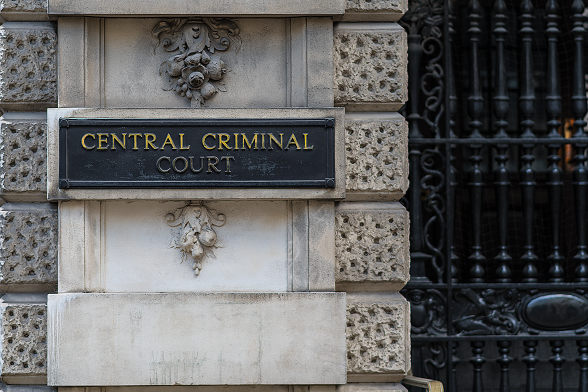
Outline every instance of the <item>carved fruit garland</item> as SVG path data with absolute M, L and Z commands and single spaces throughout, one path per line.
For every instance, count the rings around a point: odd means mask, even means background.
M 174 212 L 166 215 L 166 221 L 169 226 L 174 227 L 180 227 L 179 238 L 176 238 L 172 247 L 180 249 L 182 256 L 182 262 L 185 260 L 192 260 L 192 267 L 197 277 L 202 269 L 202 262 L 205 256 L 209 254 L 214 258 L 213 248 L 218 248 L 216 232 L 213 230 L 213 226 L 219 227 L 224 225 L 226 220 L 226 216 L 208 208 L 200 203 L 195 204 L 190 204 L 178 209 Z
M 227 72 L 227 67 L 225 63 L 216 52 L 228 51 L 232 43 L 237 52 L 241 44 L 238 25 L 227 19 L 205 18 L 175 18 L 175 19 L 158 23 L 152 30 L 152 37 L 157 40 L 156 48 L 162 44 L 163 49 L 168 52 L 178 52 L 161 64 L 159 73 L 166 79 L 167 86 L 163 89 L 167 91 L 174 90 L 177 94 L 191 100 L 192 108 L 200 108 L 206 100 L 210 99 L 220 91 L 224 91 L 223 79 Z

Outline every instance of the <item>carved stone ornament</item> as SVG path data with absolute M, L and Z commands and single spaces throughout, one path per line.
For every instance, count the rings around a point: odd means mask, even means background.
M 202 269 L 202 261 L 206 255 L 211 255 L 214 259 L 215 256 L 212 249 L 220 247 L 217 241 L 217 235 L 212 226 L 220 227 L 225 224 L 226 216 L 208 208 L 200 203 L 192 203 L 177 209 L 174 213 L 170 213 L 166 215 L 167 224 L 172 227 L 179 227 L 180 229 L 172 243 L 172 247 L 180 249 L 182 256 L 182 262 L 186 260 L 191 260 L 193 269 L 197 277 Z
M 176 53 L 162 63 L 160 67 L 160 75 L 166 79 L 165 91 L 173 90 L 181 96 L 191 100 L 191 107 L 200 109 L 206 100 L 210 99 L 220 91 L 225 91 L 223 79 L 227 72 L 227 66 L 217 53 L 226 51 L 233 45 L 238 52 L 241 44 L 238 25 L 228 19 L 206 18 L 176 18 L 160 22 L 152 29 L 152 36 L 157 42 L 155 49 L 161 45 L 166 52 Z

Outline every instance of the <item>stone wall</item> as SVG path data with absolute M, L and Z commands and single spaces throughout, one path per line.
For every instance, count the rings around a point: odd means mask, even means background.
M 396 112 L 407 99 L 407 50 L 406 33 L 396 22 L 407 9 L 407 1 L 382 0 L 378 1 L 348 0 L 344 17 L 334 27 L 334 105 L 346 107 L 346 200 L 339 203 L 336 209 L 336 290 L 347 292 L 347 314 L 348 384 L 338 389 L 352 391 L 403 389 L 398 383 L 410 368 L 410 320 L 408 303 L 398 292 L 409 279 L 409 221 L 407 211 L 397 202 L 408 189 L 408 129 L 406 121 Z
M 398 383 L 410 368 L 409 305 L 398 292 L 409 279 L 408 214 L 398 202 L 408 188 L 407 124 L 397 112 L 407 99 L 407 50 L 406 35 L 396 22 L 407 9 L 407 0 L 347 0 L 345 15 L 334 24 L 333 40 L 334 105 L 346 107 L 346 199 L 336 205 L 336 290 L 347 292 L 347 316 L 348 384 L 338 387 L 341 392 L 400 391 L 405 389 Z M 4 294 L 0 309 L 2 322 L 2 381 L 10 385 L 21 385 L 19 392 L 32 392 L 46 384 L 46 293 L 55 292 L 57 283 L 57 206 L 46 201 L 46 108 L 57 107 L 57 40 L 55 23 L 49 21 L 44 0 L 0 0 L 0 14 L 6 21 L 0 28 L 0 106 L 4 113 L 0 123 L 0 196 L 4 204 L 0 208 L 0 288 Z
M 2 338 L 2 362 L 1 374 L 6 390 L 16 386 L 24 392 L 39 390 L 50 392 L 51 388 L 46 387 L 47 361 L 47 328 L 46 301 L 47 293 L 57 291 L 57 205 L 47 202 L 47 185 L 46 108 L 57 106 L 57 39 L 55 25 L 49 22 L 46 11 L 46 1 L 30 0 L 0 0 L 0 15 L 6 22 L 0 26 L 0 107 L 4 115 L 0 119 L 0 197 L 3 204 L 0 208 L 0 290 L 3 294 L 0 307 Z

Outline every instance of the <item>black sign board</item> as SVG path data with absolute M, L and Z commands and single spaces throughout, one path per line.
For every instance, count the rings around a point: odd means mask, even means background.
M 164 188 L 283 187 L 315 188 L 320 187 L 334 188 L 334 118 L 306 119 L 89 119 L 69 118 L 60 120 L 59 157 L 59 188 Z

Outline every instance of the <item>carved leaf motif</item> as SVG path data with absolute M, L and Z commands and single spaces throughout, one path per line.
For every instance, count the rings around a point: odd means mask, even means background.
M 182 253 L 182 261 L 187 260 L 191 260 L 193 269 L 197 277 L 202 267 L 202 262 L 205 256 L 209 255 L 215 258 L 213 248 L 219 247 L 217 235 L 212 226 L 218 227 L 223 226 L 226 221 L 226 216 L 208 208 L 200 203 L 186 205 L 178 209 L 174 212 L 166 215 L 166 222 L 171 227 L 180 227 L 180 230 L 173 242 L 172 247 L 180 249 Z
M 154 51 L 161 45 L 166 52 L 180 52 L 160 64 L 159 74 L 165 79 L 164 91 L 174 90 L 180 96 L 191 100 L 192 107 L 197 108 L 202 106 L 206 100 L 211 99 L 220 91 L 227 90 L 219 85 L 228 71 L 225 62 L 214 52 L 223 52 L 234 46 L 237 53 L 241 45 L 238 26 L 233 22 L 227 19 L 207 18 L 176 18 L 159 22 L 152 30 L 152 36 L 157 42 Z

